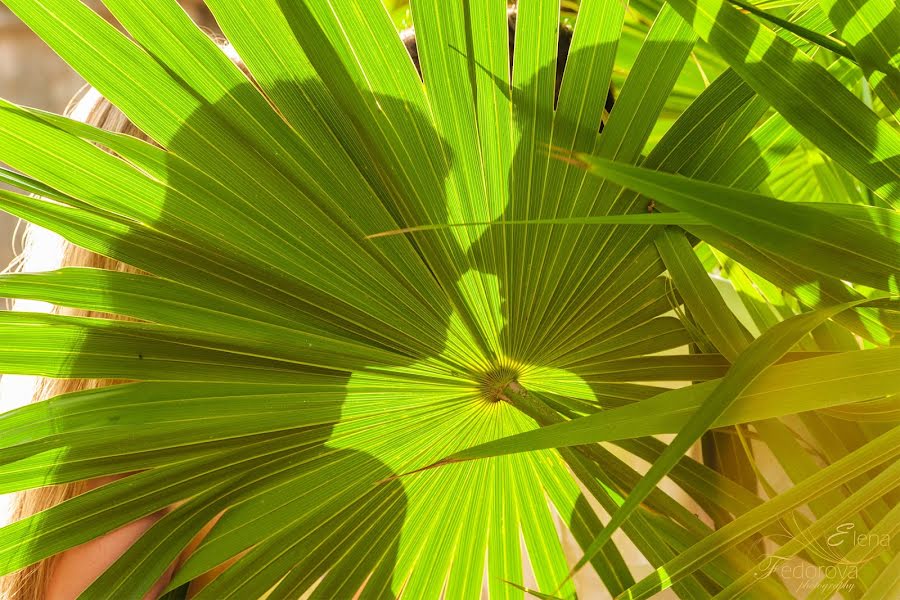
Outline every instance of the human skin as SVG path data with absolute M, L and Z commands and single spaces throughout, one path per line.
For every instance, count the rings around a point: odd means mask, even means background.
M 124 526 L 108 534 L 75 547 L 62 553 L 55 562 L 47 590 L 46 600 L 74 600 L 108 567 L 120 556 L 145 532 L 171 509 L 165 509 Z M 145 596 L 142 600 L 155 600 L 160 594 L 170 580 L 176 566 L 174 563 Z M 121 477 L 109 476 L 90 480 L 85 491 L 97 488 Z
M 74 600 L 133 544 L 162 517 L 176 508 L 176 504 L 124 526 L 108 534 L 70 549 L 60 554 L 55 561 L 46 593 L 46 600 Z M 197 548 L 219 518 L 220 514 L 203 528 L 141 600 L 157 600 L 187 556 Z M 234 558 L 193 580 L 189 589 L 188 598 L 195 594 L 241 556 Z M 86 492 L 121 478 L 123 476 L 109 476 L 87 481 Z

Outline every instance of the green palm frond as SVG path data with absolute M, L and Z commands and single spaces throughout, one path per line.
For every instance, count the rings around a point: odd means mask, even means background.
M 0 208 L 146 273 L 133 274 L 81 268 L 0 276 L 0 295 L 131 317 L 137 322 L 16 312 L 0 313 L 0 372 L 65 378 L 112 378 L 131 382 L 68 394 L 0 415 L 0 494 L 116 474 L 136 473 L 0 529 L 0 573 L 10 573 L 179 502 L 91 586 L 83 598 L 123 598 L 146 593 L 210 519 L 225 513 L 169 583 L 169 592 L 236 557 L 197 598 L 467 598 L 572 597 L 581 592 L 569 574 L 589 563 L 610 595 L 642 598 L 668 586 L 685 599 L 754 592 L 773 598 L 792 595 L 778 577 L 753 578 L 765 557 L 742 540 L 772 535 L 806 503 L 813 509 L 784 551 L 818 561 L 806 541 L 849 518 L 877 534 L 896 529 L 897 391 L 897 222 L 899 133 L 847 87 L 866 75 L 880 95 L 893 90 L 878 44 L 844 38 L 862 67 L 742 13 L 723 0 L 640 2 L 631 10 L 618 0 L 563 2 L 574 31 L 567 57 L 559 57 L 560 2 L 521 0 L 511 28 L 506 3 L 423 0 L 383 4 L 378 0 L 206 0 L 219 25 L 247 68 L 250 78 L 170 0 L 103 0 L 127 36 L 77 0 L 2 1 L 156 143 L 148 143 L 10 103 L 0 103 L 0 158 L 14 169 L 0 175 L 20 191 L 0 191 Z M 762 495 L 743 486 L 741 476 L 699 463 L 684 452 L 713 427 L 722 448 L 769 447 L 793 485 L 779 495 L 760 466 Z M 865 586 L 878 586 L 895 555 L 887 548 L 859 576 Z M 659 482 L 667 476 L 718 525 L 715 530 Z M 415 66 L 394 24 L 413 19 L 419 64 Z M 630 546 L 611 536 L 619 528 L 656 573 L 635 573 Z M 821 202 L 763 194 L 809 188 L 814 177 Z M 789 16 L 804 30 L 819 31 L 822 9 Z M 813 153 L 829 171 L 789 172 Z M 583 558 L 567 549 L 561 531 L 575 539 Z M 612 81 L 616 103 L 605 114 Z M 847 12 L 839 0 L 828 15 Z

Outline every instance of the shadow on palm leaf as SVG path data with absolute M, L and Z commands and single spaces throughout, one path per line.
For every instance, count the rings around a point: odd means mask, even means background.
M 432 286 L 432 293 L 413 291 L 385 307 L 378 327 L 359 327 L 371 314 L 373 300 L 332 288 L 329 294 L 321 291 L 331 283 L 310 272 L 309 279 L 296 279 L 259 269 L 256 278 L 267 283 L 266 298 L 284 294 L 283 305 L 303 311 L 296 322 L 312 324 L 349 343 L 369 344 L 380 363 L 322 350 L 320 368 L 337 359 L 352 378 L 330 371 L 302 371 L 305 382 L 320 388 L 303 399 L 304 415 L 328 392 L 335 397 L 319 428 L 278 434 L 253 454 L 277 452 L 279 459 L 251 472 L 264 478 L 238 495 L 242 501 L 270 485 L 271 500 L 262 496 L 228 510 L 176 581 L 198 574 L 227 557 L 256 545 L 207 589 L 210 598 L 225 592 L 253 595 L 275 586 L 287 595 L 305 590 L 322 577 L 314 595 L 341 598 L 364 586 L 367 595 L 392 595 L 405 584 L 414 558 L 430 543 L 410 536 L 434 498 L 421 491 L 435 474 L 419 474 L 415 482 L 382 481 L 424 461 L 415 453 L 441 441 L 442 424 L 409 418 L 418 408 L 415 402 L 429 376 L 449 386 L 454 375 L 472 369 L 444 348 L 444 332 L 457 328 L 451 342 L 473 343 L 468 350 L 496 368 L 508 360 L 529 366 L 558 367 L 574 337 L 596 324 L 605 306 L 655 280 L 657 273 L 645 273 L 657 258 L 651 244 L 638 232 L 613 239 L 613 229 L 553 230 L 553 242 L 534 244 L 522 255 L 504 251 L 510 262 L 499 264 L 486 260 L 504 244 L 498 228 L 490 230 L 468 252 L 468 261 L 478 267 L 474 277 L 495 280 L 497 287 L 483 286 L 493 298 L 470 298 L 458 285 L 467 274 L 456 271 L 454 240 L 445 233 L 429 233 L 369 246 L 364 253 L 403 253 L 420 261 L 414 268 L 393 258 L 381 264 L 383 271 L 367 270 L 354 263 L 355 285 L 364 290 L 385 289 L 385 280 L 403 287 Z M 395 223 L 445 222 L 444 172 L 423 180 L 407 172 L 412 164 L 423 171 L 447 164 L 450 151 L 416 109 L 395 99 L 361 93 L 359 98 L 336 98 L 338 119 L 329 125 L 342 132 L 342 142 L 355 169 L 359 170 Z M 643 242 L 640 258 L 619 271 L 610 270 L 610 295 L 594 280 L 595 293 L 566 299 L 567 285 L 582 285 L 597 256 L 592 252 L 578 252 L 575 270 L 556 271 L 550 277 L 524 267 L 550 254 L 562 264 L 573 264 L 567 251 L 596 248 L 601 239 L 618 246 Z M 518 148 L 511 171 L 522 174 L 536 162 L 544 164 L 546 181 L 581 175 L 548 158 L 543 147 Z M 571 506 L 556 506 L 583 543 L 600 525 L 588 503 L 576 491 Z M 502 219 L 522 218 L 522 196 L 543 207 L 544 178 L 527 179 L 522 187 L 511 174 L 508 210 Z M 292 244 L 323 230 L 291 217 L 293 203 L 275 219 L 286 232 L 296 232 L 259 249 L 258 258 L 283 241 L 286 251 L 304 252 Z M 351 229 L 355 212 L 364 210 L 363 197 L 334 195 L 338 203 L 321 205 L 322 210 Z M 586 215 L 599 188 L 587 178 L 578 198 L 559 197 L 555 207 Z M 496 340 L 474 310 L 480 305 L 500 306 Z M 233 469 L 234 477 L 201 497 L 228 494 L 233 487 L 243 485 L 247 468 Z M 459 384 L 459 390 L 434 399 L 458 401 L 461 409 L 471 405 L 471 384 Z M 334 257 L 323 251 L 330 240 L 313 241 L 309 256 L 328 264 Z M 300 95 L 322 98 L 331 96 L 323 87 L 300 85 Z M 298 94 L 297 85 L 267 91 L 275 98 Z M 513 92 L 514 99 L 531 97 L 533 82 Z M 463 307 L 457 325 L 450 325 L 450 306 Z M 171 151 L 188 156 L 194 145 L 189 136 L 182 151 L 173 144 Z M 281 348 L 287 359 L 305 360 L 303 352 Z M 536 332 L 553 332 L 552 345 L 542 345 Z M 534 299 L 534 289 L 553 289 L 558 293 Z M 415 279 L 398 272 L 401 267 L 420 269 Z M 669 308 L 664 299 L 649 310 L 658 314 Z M 534 132 L 520 122 L 520 138 L 529 138 Z M 247 229 L 245 243 L 251 247 L 258 232 Z M 299 179 L 291 184 L 301 193 L 310 188 Z M 421 133 L 417 140 L 399 135 L 403 130 Z M 232 93 L 235 97 L 254 93 L 250 87 Z M 221 166 L 222 178 L 238 164 Z M 240 271 L 255 263 L 249 259 L 240 261 Z M 404 566 L 397 569 L 398 552 L 405 555 Z M 358 242 L 351 236 L 336 251 Z M 452 532 L 427 531 L 435 539 Z M 609 589 L 619 589 L 622 583 L 609 579 Z M 376 399 L 397 396 L 396 405 Z M 287 390 L 295 374 L 283 375 Z M 282 473 L 286 463 L 304 463 Z M 458 511 L 470 510 L 461 496 Z M 489 529 L 488 521 L 467 526 Z M 413 503 L 414 519 L 408 519 L 408 505 Z M 521 327 L 530 318 L 538 328 Z M 417 485 L 413 499 L 406 486 Z M 397 412 L 386 420 L 383 410 Z M 536 240 L 545 234 L 530 230 Z M 597 95 L 602 106 L 606 90 Z M 425 432 L 407 433 L 413 426 Z M 613 552 L 601 560 L 616 560 Z M 465 440 L 448 440 L 459 447 Z M 413 185 L 398 188 L 397 181 Z
M 47 439 L 18 446 L 8 457 L 46 469 L 49 453 L 58 457 L 44 481 L 56 483 L 114 473 L 139 472 L 14 526 L 23 537 L 36 530 L 37 536 L 15 552 L 24 565 L 188 498 L 161 519 L 89 591 L 120 589 L 129 594 L 151 587 L 199 529 L 228 508 L 174 582 L 188 580 L 245 551 L 238 568 L 224 572 L 207 589 L 207 597 L 218 597 L 222 590 L 254 598 L 277 584 L 280 593 L 314 586 L 321 597 L 350 597 L 363 586 L 374 596 L 391 595 L 396 549 L 407 505 L 404 489 L 394 470 L 368 452 L 328 444 L 335 423 L 365 424 L 363 417 L 343 414 L 350 373 L 391 372 L 441 354 L 448 312 L 426 292 L 438 289 L 417 248 L 404 239 L 381 249 L 366 240 L 354 219 L 370 218 L 376 199 L 404 193 L 390 188 L 390 173 L 404 169 L 388 148 L 344 136 L 344 148 L 351 155 L 344 164 L 319 165 L 321 179 L 299 175 L 297 156 L 254 145 L 225 115 L 231 107 L 226 104 L 201 107 L 167 146 L 171 160 L 165 176 L 170 193 L 153 228 L 180 241 L 186 255 L 133 255 L 136 237 L 124 237 L 108 254 L 177 283 L 156 301 L 185 302 L 178 329 L 127 323 L 92 323 L 53 374 L 64 377 L 135 379 L 147 382 L 85 392 L 42 407 L 58 421 Z M 383 123 L 404 123 L 426 133 L 432 129 L 416 110 L 392 98 L 372 95 L 364 100 L 382 111 Z M 267 88 L 270 93 L 323 100 L 329 93 L 315 83 L 286 83 Z M 110 312 L 148 318 L 122 295 L 122 281 L 110 281 Z M 372 397 L 390 398 L 398 384 L 384 380 L 355 387 L 361 403 Z M 450 157 L 433 132 L 417 154 L 440 166 Z M 250 83 L 229 91 L 228 100 L 251 106 L 261 98 Z M 222 157 L 210 156 L 198 139 L 216 134 L 222 142 Z M 97 531 L 75 524 L 94 517 L 104 521 Z M 324 123 L 315 121 L 297 132 L 312 137 Z M 199 326 L 207 310 L 216 312 L 213 327 Z M 428 370 L 406 375 L 407 382 L 428 379 Z M 358 133 L 344 124 L 330 123 L 348 137 Z M 96 403 L 90 415 L 78 414 L 78 407 Z M 390 219 L 392 207 L 381 207 L 380 219 Z M 212 197 L 219 202 L 203 208 L 199 200 Z M 442 186 L 445 173 L 435 172 L 435 182 Z M 198 184 L 216 186 L 200 195 Z M 439 196 L 430 199 L 435 207 L 444 207 Z
M 513 116 L 520 141 L 513 156 L 507 186 L 508 206 L 468 250 L 468 258 L 486 280 L 496 278 L 496 300 L 487 299 L 498 306 L 493 329 L 497 338 L 484 344 L 497 350 L 493 360 L 507 364 L 524 377 L 536 367 L 569 374 L 570 383 L 583 387 L 581 399 L 592 403 L 624 390 L 623 382 L 649 380 L 640 363 L 628 361 L 686 343 L 683 329 L 670 317 L 655 321 L 672 325 L 657 331 L 659 337 L 646 344 L 619 342 L 617 336 L 660 317 L 680 302 L 661 276 L 665 269 L 652 242 L 658 229 L 644 226 L 579 224 L 561 225 L 534 224 L 501 225 L 513 221 L 587 217 L 602 214 L 646 213 L 649 200 L 550 156 L 550 149 L 562 145 L 573 152 L 596 153 L 603 145 L 604 106 L 615 114 L 611 97 L 605 89 L 587 89 L 578 123 L 558 113 L 553 117 L 555 80 L 559 97 L 562 71 L 549 64 L 525 85 L 512 90 Z M 589 62 L 599 49 L 587 48 L 569 58 L 568 62 Z M 677 364 L 670 373 L 660 375 L 660 380 L 676 379 Z M 492 327 L 482 326 L 483 337 L 489 337 Z M 615 135 L 622 134 L 621 121 Z
M 320 139 L 323 126 L 332 130 L 331 145 L 304 148 L 284 138 L 287 154 L 248 145 L 248 153 L 229 164 L 206 166 L 223 182 L 246 165 L 246 172 L 235 175 L 240 183 L 267 171 L 269 197 L 235 211 L 249 217 L 235 223 L 245 235 L 228 239 L 235 246 L 249 249 L 246 255 L 224 250 L 220 258 L 259 284 L 241 292 L 253 308 L 264 311 L 279 328 L 295 328 L 296 338 L 286 331 L 245 331 L 249 341 L 258 341 L 267 353 L 243 346 L 238 330 L 227 342 L 238 353 L 222 359 L 261 370 L 236 375 L 232 390 L 243 389 L 247 396 L 223 401 L 237 404 L 234 423 L 243 439 L 220 441 L 232 454 L 198 458 L 188 470 L 200 471 L 232 463 L 196 497 L 168 517 L 176 523 L 178 513 L 205 502 L 219 510 L 229 508 L 175 578 L 178 585 L 241 553 L 241 560 L 210 583 L 202 597 L 217 598 L 227 593 L 254 598 L 274 587 L 287 598 L 315 586 L 314 598 L 352 597 L 361 587 L 372 597 L 389 597 L 399 584 L 395 571 L 397 550 L 407 511 L 407 494 L 395 468 L 375 456 L 392 451 L 391 439 L 372 440 L 369 402 L 382 398 L 386 409 L 399 384 L 388 376 L 359 382 L 360 374 L 412 370 L 404 381 L 426 380 L 430 372 L 414 367 L 441 353 L 449 310 L 432 283 L 416 289 L 417 282 L 431 278 L 431 267 L 422 261 L 423 250 L 404 239 L 388 248 L 372 246 L 362 235 L 368 219 L 400 219 L 409 191 L 393 188 L 397 174 L 409 166 L 395 154 L 396 140 L 383 144 L 369 137 L 376 127 L 407 127 L 424 133 L 424 142 L 415 148 L 417 158 L 435 166 L 434 183 L 443 185 L 449 153 L 424 117 L 402 101 L 381 95 L 361 94 L 361 103 L 378 111 L 362 125 L 338 106 L 330 92 L 317 81 L 267 85 L 269 98 L 314 99 L 321 118 L 290 123 L 302 139 Z M 167 149 L 190 160 L 197 147 L 191 122 L 186 124 L 184 137 L 175 139 Z M 252 106 L 259 93 L 249 84 L 229 92 L 236 104 Z M 191 210 L 174 197 L 159 226 L 176 220 L 180 209 Z M 214 106 L 197 114 L 197 121 L 218 120 L 228 107 Z M 192 526 L 202 525 L 214 511 L 211 507 Z M 443 206 L 440 196 L 429 198 L 432 210 Z M 258 379 L 260 392 L 241 383 Z M 244 132 L 236 129 L 234 140 L 239 144 Z M 228 429 L 217 424 L 210 429 L 220 433 Z M 174 190 L 187 185 L 173 179 Z M 271 358 L 248 358 L 249 352 Z M 344 428 L 336 440 L 334 427 Z M 222 212 L 222 222 L 234 218 Z M 447 365 L 430 367 L 447 372 Z
M 709 42 L 719 48 L 727 48 L 733 60 L 741 63 L 739 70 L 747 80 L 764 80 L 778 76 L 786 82 L 802 82 L 809 87 L 802 89 L 793 84 L 798 94 L 781 96 L 761 94 L 805 136 L 826 154 L 844 159 L 838 161 L 853 175 L 866 180 L 866 185 L 884 198 L 896 197 L 898 186 L 896 174 L 900 168 L 900 156 L 890 154 L 891 140 L 881 139 L 879 128 L 885 126 L 871 109 L 863 109 L 854 93 L 844 86 L 834 86 L 828 97 L 803 95 L 821 89 L 821 66 L 808 59 L 800 48 L 790 46 L 779 39 L 772 39 L 765 26 L 757 23 L 748 24 L 737 10 L 728 4 L 720 6 L 709 33 Z M 886 18 L 859 42 L 870 45 L 876 36 L 887 37 L 881 29 L 890 21 Z M 678 10 L 688 22 L 703 21 L 707 15 L 696 15 L 696 5 Z M 850 16 L 834 9 L 829 16 L 838 19 L 832 22 L 840 32 Z M 845 117 L 853 122 L 851 127 L 845 126 L 834 117 L 849 106 L 854 108 Z M 868 74 L 874 65 L 861 65 Z M 749 48 L 762 55 L 747 55 Z M 854 156 L 841 146 L 853 148 Z M 896 18 L 896 8 L 891 15 Z M 892 76 L 897 69 L 890 69 Z M 765 30 L 766 35 L 757 35 Z
M 896 56 L 900 46 L 896 33 L 900 23 L 900 8 L 895 4 L 886 5 L 881 10 L 888 14 L 881 14 L 875 24 L 866 23 L 866 34 L 860 37 L 857 23 L 866 19 L 863 15 L 867 9 L 850 3 L 834 2 L 826 9 L 829 21 L 834 25 L 837 38 L 850 42 L 854 53 L 858 57 L 878 57 L 878 63 L 871 64 L 866 60 L 860 61 L 860 65 L 873 87 L 876 94 L 885 104 L 890 111 L 895 114 L 900 110 L 900 98 L 896 95 L 900 87 L 900 74 L 895 67 L 890 64 L 890 57 Z M 883 47 L 884 41 L 892 40 L 887 47 Z
M 151 228 L 135 227 L 108 254 L 181 285 L 150 301 L 180 302 L 178 330 L 130 324 L 98 325 L 85 331 L 71 363 L 59 366 L 56 376 L 147 380 L 79 395 L 44 408 L 60 422 L 42 440 L 22 444 L 6 458 L 36 470 L 52 468 L 47 483 L 140 471 L 14 527 L 25 542 L 17 551 L 30 562 L 188 498 L 159 521 L 93 589 L 148 589 L 200 529 L 226 511 L 176 577 L 177 585 L 247 551 L 208 587 L 203 597 L 258 597 L 273 587 L 286 597 L 315 586 L 318 597 L 350 597 L 364 585 L 366 595 L 389 596 L 430 576 L 422 571 L 411 577 L 422 550 L 455 545 L 461 535 L 449 518 L 485 503 L 479 478 L 455 464 L 402 481 L 392 477 L 470 444 L 468 415 L 481 401 L 467 350 L 495 368 L 564 370 L 586 383 L 592 401 L 641 374 L 608 363 L 661 350 L 648 346 L 604 347 L 605 340 L 669 310 L 659 258 L 645 230 L 634 227 L 556 227 L 490 228 L 465 250 L 446 232 L 427 232 L 371 242 L 364 235 L 401 226 L 448 222 L 445 181 L 454 166 L 450 151 L 418 107 L 366 90 L 345 71 L 313 18 L 294 19 L 297 38 L 317 52 L 315 65 L 326 82 L 269 82 L 264 91 L 293 129 L 286 128 L 249 82 L 227 91 L 217 103 L 203 101 L 175 138 L 165 141 L 169 160 L 160 178 L 169 191 Z M 546 154 L 546 145 L 560 143 L 530 120 L 518 119 L 518 138 L 530 143 L 515 150 L 500 220 L 589 215 L 599 205 L 610 213 L 647 210 L 636 195 L 623 195 Z M 564 492 L 550 499 L 584 545 L 601 525 L 557 455 L 547 452 L 530 467 L 549 491 L 552 478 Z M 549 124 L 550 116 L 527 105 L 536 92 L 552 105 L 553 66 L 548 66 L 532 81 L 511 93 L 519 115 L 533 113 Z M 551 519 L 544 495 L 532 505 L 514 486 L 534 483 L 487 472 L 507 463 L 484 461 L 484 480 L 526 508 Z M 110 311 L 140 317 L 128 295 L 116 296 L 110 283 Z M 490 580 L 521 579 L 520 564 L 491 565 Z M 498 517 L 485 508 L 480 521 L 455 525 L 481 536 Z M 533 428 L 533 423 L 515 414 L 489 434 Z M 458 284 L 472 275 L 484 297 L 467 297 Z M 465 332 L 475 348 L 452 348 L 450 330 Z M 428 484 L 457 472 L 453 490 L 428 490 Z M 598 121 L 573 149 L 592 152 Z M 446 570 L 469 559 L 482 570 L 484 556 L 447 558 Z M 522 526 L 526 547 L 549 540 Z M 518 527 L 506 527 L 513 535 L 506 547 L 521 548 Z M 459 494 L 458 506 L 441 501 L 444 491 Z M 544 573 L 567 566 L 551 556 Z M 607 95 L 594 89 L 597 115 Z M 621 591 L 624 582 L 604 579 L 611 591 Z M 38 541 L 26 539 L 31 526 L 39 527 Z M 70 410 L 96 401 L 89 414 Z M 460 421 L 459 431 L 447 429 L 450 416 Z M 497 307 L 489 316 L 474 314 L 482 307 Z M 503 402 L 488 410 L 516 412 Z M 669 344 L 685 343 L 674 328 Z M 96 530 L 75 525 L 101 520 Z M 575 127 L 559 119 L 556 132 Z M 539 584 L 550 590 L 561 578 Z M 621 490 L 624 481 L 603 482 Z M 299 2 L 284 11 L 304 11 Z

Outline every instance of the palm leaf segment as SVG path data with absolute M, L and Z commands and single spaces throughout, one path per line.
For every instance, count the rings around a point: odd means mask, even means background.
M 127 471 L 141 472 L 0 531 L 0 564 L 8 572 L 183 500 L 88 590 L 92 597 L 115 597 L 150 587 L 197 531 L 222 510 L 226 513 L 176 576 L 173 588 L 240 554 L 238 562 L 202 591 L 200 598 L 293 598 L 312 588 L 314 597 L 349 598 L 362 588 L 364 596 L 475 597 L 485 584 L 493 597 L 522 597 L 523 559 L 541 591 L 572 595 L 558 527 L 569 529 L 584 548 L 601 530 L 592 501 L 612 513 L 640 476 L 609 451 L 544 450 L 455 464 L 396 478 L 466 448 L 532 430 L 537 422 L 505 399 L 510 385 L 525 389 L 556 413 L 575 416 L 648 398 L 661 388 L 629 381 L 703 381 L 723 376 L 729 362 L 718 354 L 656 356 L 695 339 L 679 320 L 664 315 L 681 301 L 665 280 L 652 229 L 644 226 L 458 227 L 368 241 L 368 234 L 427 223 L 482 223 L 646 212 L 647 199 L 550 156 L 550 147 L 636 164 L 695 40 L 692 29 L 668 7 L 659 13 L 602 134 L 598 134 L 625 10 L 619 1 L 584 1 L 557 100 L 558 4 L 520 1 L 512 74 L 504 3 L 413 2 L 423 83 L 379 2 L 207 1 L 253 78 L 253 83 L 169 0 L 108 0 L 104 2 L 135 40 L 124 37 L 76 0 L 4 1 L 159 145 L 155 146 L 10 104 L 0 106 L 3 160 L 42 183 L 42 199 L 2 192 L 2 207 L 98 252 L 141 268 L 148 276 L 79 269 L 2 279 L 3 294 L 136 317 L 141 323 L 0 313 L 3 370 L 59 377 L 118 377 L 139 382 L 59 398 L 5 415 L 0 490 L 9 491 Z M 623 528 L 643 555 L 659 566 L 710 532 L 693 514 L 656 489 Z M 693 157 L 683 149 L 709 140 L 731 113 L 723 108 L 697 128 L 676 126 L 645 164 L 677 171 Z M 726 585 L 754 564 L 735 548 L 676 585 L 695 596 Z M 608 589 L 618 593 L 634 583 L 617 548 L 608 544 L 591 562 Z M 743 106 L 753 94 L 721 85 L 704 95 L 726 108 Z M 719 148 L 692 166 L 712 172 L 740 147 L 741 134 Z M 846 320 L 869 339 L 886 336 L 866 308 Z M 759 270 L 782 274 L 770 256 L 747 250 Z M 660 455 L 660 446 L 643 437 L 645 459 Z

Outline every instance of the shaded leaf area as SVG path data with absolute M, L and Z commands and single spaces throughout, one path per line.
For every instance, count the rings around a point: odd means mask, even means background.
M 137 52 L 76 2 L 57 2 L 53 13 L 25 2 L 14 7 L 163 148 L 140 144 L 6 105 L 2 116 L 12 164 L 91 208 L 5 194 L 5 206 L 106 255 L 128 262 L 161 278 L 79 270 L 4 279 L 5 294 L 134 317 L 138 324 L 10 313 L 4 325 L 4 370 L 67 377 L 119 377 L 147 381 L 51 401 L 7 415 L 6 489 L 143 471 L 4 530 L 3 563 L 7 572 L 184 499 L 87 592 L 105 598 L 147 589 L 199 529 L 227 508 L 205 541 L 181 570 L 172 588 L 245 551 L 237 563 L 201 592 L 204 597 L 253 597 L 276 586 L 276 598 L 314 587 L 317 597 L 346 597 L 363 586 L 367 595 L 436 596 L 445 585 L 455 597 L 474 595 L 487 554 L 492 592 L 499 597 L 519 594 L 503 580 L 522 581 L 521 535 L 540 586 L 552 590 L 567 570 L 553 514 L 586 541 L 600 525 L 558 453 L 504 459 L 405 480 L 387 479 L 464 446 L 535 427 L 532 421 L 505 403 L 489 402 L 484 387 L 507 364 L 561 371 L 567 364 L 516 346 L 506 296 L 525 297 L 526 266 L 513 257 L 492 263 L 485 256 L 495 243 L 437 233 L 373 244 L 363 234 L 407 223 L 441 222 L 481 208 L 471 199 L 486 172 L 499 192 L 485 220 L 498 219 L 514 189 L 543 188 L 548 128 L 523 149 L 517 138 L 551 121 L 556 17 L 546 10 L 521 15 L 524 31 L 544 23 L 539 47 L 525 47 L 512 105 L 519 116 L 497 168 L 472 163 L 459 132 L 442 130 L 398 41 L 392 46 L 364 38 L 360 17 L 347 10 L 336 17 L 354 25 L 357 39 L 343 40 L 319 6 L 276 6 L 210 2 L 225 29 L 240 22 L 280 30 L 281 39 L 294 40 L 289 25 L 306 32 L 275 56 L 248 33 L 230 32 L 232 40 L 278 114 L 224 57 L 176 15 L 173 8 L 136 2 L 109 3 L 111 8 L 148 53 Z M 635 304 L 601 319 L 607 337 L 591 341 L 571 362 L 599 375 L 582 390 L 636 377 L 667 379 L 686 369 L 701 378 L 721 372 L 721 364 L 639 358 L 686 341 L 678 321 L 655 319 L 670 307 L 655 272 L 633 272 Z M 437 8 L 423 5 L 422 52 L 426 83 L 451 34 L 457 47 L 467 47 L 463 30 L 428 33 L 426 22 Z M 493 74 L 508 80 L 504 12 L 494 11 L 489 47 L 467 50 L 492 58 Z M 616 550 L 595 561 L 610 590 L 634 583 Z M 381 72 L 376 90 L 360 83 L 361 69 L 373 70 L 389 50 L 401 76 Z M 105 49 L 94 57 L 57 29 L 89 32 Z M 180 35 L 196 55 L 189 59 L 166 51 L 166 37 Z M 501 105 L 502 89 L 491 80 L 482 119 Z M 581 126 L 589 150 L 599 127 L 599 111 Z M 624 479 L 594 472 L 600 490 L 626 487 Z M 691 533 L 679 524 L 667 535 L 684 546 Z M 364 47 L 371 58 L 363 67 L 350 57 Z M 664 547 L 647 527 L 642 544 Z M 584 53 L 613 55 L 581 41 Z M 151 88 L 165 103 L 136 95 Z M 107 155 L 89 142 L 97 141 L 122 157 Z M 520 182 L 510 172 L 536 172 Z M 573 52 L 571 65 L 590 64 Z M 142 80 L 127 73 L 138 65 Z
M 895 204 L 898 196 L 900 137 L 895 129 L 881 119 L 848 90 L 826 74 L 825 69 L 811 60 L 807 55 L 726 2 L 718 0 L 679 0 L 671 4 L 691 24 L 701 37 L 708 41 L 751 86 L 808 139 L 841 164 L 884 200 Z
M 749 137 L 770 103 L 800 130 L 793 117 L 736 64 L 705 90 L 645 158 L 646 145 L 698 36 L 673 8 L 662 7 L 608 116 L 604 113 L 626 7 L 616 0 L 583 1 L 561 76 L 557 3 L 522 0 L 512 30 L 504 3 L 413 1 L 421 77 L 378 0 L 353 3 L 217 0 L 207 2 L 252 77 L 252 81 L 169 0 L 109 0 L 105 3 L 135 41 L 130 41 L 77 0 L 3 0 L 156 143 L 147 143 L 4 102 L 0 107 L 0 157 L 23 174 L 4 177 L 29 194 L 0 192 L 0 207 L 59 233 L 80 246 L 137 267 L 141 275 L 75 268 L 0 277 L 0 295 L 131 317 L 138 322 L 14 313 L 0 315 L 0 367 L 5 372 L 68 378 L 118 378 L 135 382 L 63 396 L 1 415 L 0 490 L 7 492 L 113 474 L 131 475 L 0 530 L 0 571 L 8 573 L 177 503 L 86 592 L 86 597 L 115 598 L 146 591 L 211 520 L 222 515 L 175 576 L 170 591 L 234 558 L 197 598 L 381 597 L 473 598 L 486 586 L 492 598 L 520 598 L 533 587 L 546 596 L 574 596 L 561 528 L 587 550 L 604 531 L 596 507 L 613 515 L 640 484 L 621 529 L 655 568 L 669 563 L 713 534 L 700 518 L 602 445 L 512 454 L 406 474 L 463 450 L 588 414 L 626 416 L 605 439 L 658 464 L 712 514 L 738 517 L 761 502 L 721 475 L 648 436 L 680 430 L 713 394 L 722 412 L 691 431 L 822 408 L 884 414 L 884 406 L 823 399 L 821 373 L 847 371 L 841 383 L 854 400 L 880 399 L 895 379 L 863 379 L 894 356 L 890 350 L 802 347 L 770 370 L 806 382 L 792 404 L 778 404 L 780 379 L 759 378 L 759 388 L 721 389 L 743 354 L 733 337 L 751 334 L 735 322 L 713 335 L 715 317 L 701 318 L 694 308 L 714 291 L 693 292 L 686 283 L 706 274 L 693 262 L 677 277 L 653 223 L 596 226 L 590 217 L 647 214 L 652 191 L 551 158 L 549 149 L 686 175 L 738 188 L 756 189 L 798 135 L 774 149 Z M 795 259 L 807 245 L 774 249 L 738 231 L 685 226 L 813 307 L 867 298 L 837 277 L 885 290 L 880 269 L 892 259 L 889 241 L 871 241 L 868 260 L 855 270 L 821 260 L 803 273 L 781 263 L 775 249 Z M 754 568 L 757 557 L 728 544 L 672 584 L 683 597 L 713 596 Z M 889 136 L 864 157 L 861 143 L 835 153 L 835 159 L 886 199 L 893 199 Z M 620 548 L 608 543 L 589 559 L 607 590 L 618 595 L 636 583 Z M 882 321 L 889 308 L 873 305 L 835 320 L 876 345 L 891 338 Z M 860 232 L 896 228 L 880 211 L 820 215 Z M 524 386 L 550 410 L 533 412 L 506 400 L 510 385 Z M 424 224 L 454 225 L 371 240 L 368 235 Z M 819 283 L 840 290 L 814 298 L 796 288 Z M 792 315 L 794 306 L 766 322 L 757 311 L 756 332 Z M 683 233 L 672 231 L 681 255 L 695 257 Z M 705 335 L 703 353 L 672 353 Z M 787 596 L 780 582 L 759 583 L 770 597 Z M 791 205 L 790 215 L 809 215 L 811 208 Z M 850 124 L 870 125 L 867 112 Z
M 900 42 L 896 33 L 900 27 L 900 11 L 896 3 L 883 0 L 875 2 L 860 2 L 853 0 L 822 0 L 819 4 L 835 28 L 838 35 L 847 42 L 876 93 L 895 117 L 900 117 Z
M 749 193 L 722 186 L 616 164 L 591 157 L 584 157 L 585 165 L 599 176 L 611 179 L 659 200 L 669 206 L 704 218 L 723 232 L 758 249 L 791 261 L 824 275 L 854 281 L 867 286 L 896 294 L 898 289 L 897 275 L 900 271 L 900 244 L 890 237 L 872 229 L 878 222 L 878 213 L 862 208 L 845 210 L 845 214 L 853 214 L 853 218 L 846 218 L 818 205 L 779 201 L 767 196 Z

